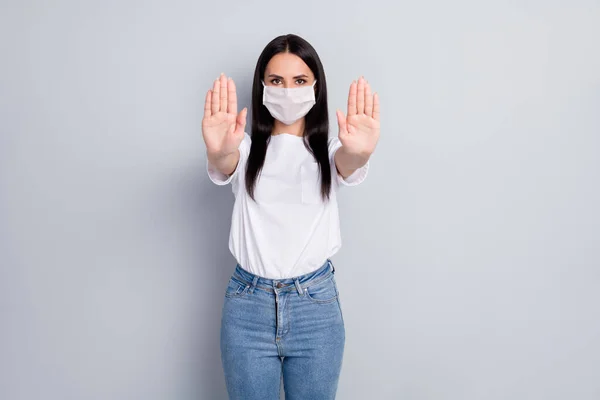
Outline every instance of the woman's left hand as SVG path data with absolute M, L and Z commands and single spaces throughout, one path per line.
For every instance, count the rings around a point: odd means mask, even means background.
M 377 93 L 372 94 L 370 84 L 361 76 L 357 82 L 353 81 L 350 87 L 348 102 L 348 111 L 346 117 L 341 110 L 336 110 L 339 128 L 339 139 L 348 154 L 367 159 L 374 151 L 379 138 L 380 130 L 380 126 L 379 99 Z

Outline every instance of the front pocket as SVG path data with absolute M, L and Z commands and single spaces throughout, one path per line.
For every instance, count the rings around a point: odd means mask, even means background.
M 302 203 L 311 204 L 318 204 L 321 200 L 321 183 L 319 165 L 316 161 L 302 164 L 300 168 L 301 176 Z
M 329 277 L 331 278 L 327 278 L 322 281 L 315 284 L 311 284 L 304 288 L 304 293 L 307 299 L 313 302 L 318 303 L 329 303 L 337 300 L 338 296 L 338 292 L 335 284 L 333 280 L 333 276 Z
M 231 277 L 228 283 L 225 293 L 225 297 L 239 297 L 245 295 L 250 286 L 238 280 L 233 277 Z

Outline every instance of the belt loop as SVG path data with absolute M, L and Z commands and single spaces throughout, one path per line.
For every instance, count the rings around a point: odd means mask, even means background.
M 332 261 L 330 260 L 332 259 L 328 259 L 329 264 L 330 264 L 332 269 L 332 273 L 335 273 L 335 268 Z
M 296 288 L 300 296 L 303 296 L 304 293 L 297 277 L 294 281 Z
M 256 288 L 257 282 L 259 278 L 257 275 L 255 275 L 252 282 L 251 287 L 248 292 L 251 294 L 252 294 L 255 288 Z

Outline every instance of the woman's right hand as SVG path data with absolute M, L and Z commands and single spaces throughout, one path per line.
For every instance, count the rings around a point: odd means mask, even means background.
M 246 121 L 247 110 L 245 107 L 238 115 L 237 108 L 237 98 L 235 85 L 232 79 L 226 77 L 222 72 L 220 77 L 215 80 L 212 89 L 208 90 L 205 101 L 204 112 L 204 116 L 202 122 L 202 131 L 204 140 L 207 148 L 207 152 L 214 158 L 220 158 L 225 157 L 236 152 L 244 136 Z

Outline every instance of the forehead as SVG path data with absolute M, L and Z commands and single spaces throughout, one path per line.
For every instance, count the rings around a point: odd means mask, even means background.
M 294 54 L 290 53 L 278 53 L 270 59 L 265 70 L 265 76 L 272 74 L 279 75 L 283 77 L 291 77 L 303 74 L 313 78 L 312 72 L 306 63 L 301 58 Z

